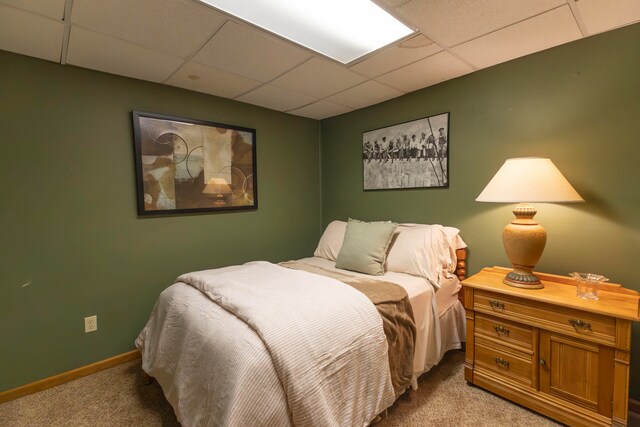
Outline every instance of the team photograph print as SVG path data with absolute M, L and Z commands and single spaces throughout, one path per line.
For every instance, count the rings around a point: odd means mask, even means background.
M 448 154 L 449 112 L 432 116 L 383 128 L 368 131 L 363 133 L 363 190 L 448 187 Z

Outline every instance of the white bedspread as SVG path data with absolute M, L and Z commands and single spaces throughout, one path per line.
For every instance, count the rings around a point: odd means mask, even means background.
M 455 275 L 449 278 L 441 278 L 438 289 L 431 285 L 429 281 L 423 277 L 394 272 L 387 272 L 381 276 L 377 276 L 378 279 L 398 284 L 406 290 L 412 307 L 416 326 L 416 339 L 414 357 L 414 369 L 412 383 L 412 388 L 417 389 L 417 378 L 423 373 L 428 371 L 440 361 L 443 355 L 449 348 L 443 344 L 441 327 L 439 318 L 458 301 L 457 294 L 461 286 Z M 335 262 L 319 257 L 311 257 L 298 260 L 301 262 L 350 275 L 364 277 L 368 276 L 360 273 L 336 269 Z
M 389 373 L 386 342 L 379 314 L 366 296 L 339 281 L 262 262 L 182 275 L 178 281 L 190 283 L 199 293 L 179 282 L 163 292 L 146 326 L 135 343 L 143 354 L 143 369 L 158 380 L 183 425 L 298 425 L 337 425 L 364 426 L 394 401 L 394 394 Z

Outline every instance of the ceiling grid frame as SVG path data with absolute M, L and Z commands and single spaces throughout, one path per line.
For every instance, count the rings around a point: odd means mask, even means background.
M 73 2 L 73 0 L 65 0 L 65 3 L 63 19 L 64 25 L 65 25 L 64 30 L 60 61 L 61 65 L 65 65 L 68 51 L 68 46 L 70 37 L 71 25 L 71 17 Z
M 568 4 L 581 31 L 583 37 L 587 37 L 591 35 L 586 26 L 576 3 L 576 0 L 567 0 L 567 4 Z

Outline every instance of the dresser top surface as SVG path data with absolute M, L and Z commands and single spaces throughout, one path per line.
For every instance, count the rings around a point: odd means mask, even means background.
M 538 274 L 545 288 L 539 289 L 525 289 L 509 286 L 501 282 L 509 269 L 498 267 L 485 268 L 485 269 L 463 281 L 463 285 L 471 288 L 485 290 L 560 306 L 572 308 L 634 321 L 640 321 L 640 297 L 637 292 L 612 284 L 603 287 L 599 292 L 599 300 L 586 300 L 576 296 L 576 288 L 571 277 Z

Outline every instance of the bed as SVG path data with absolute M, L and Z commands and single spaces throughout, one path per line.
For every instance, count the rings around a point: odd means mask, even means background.
M 340 257 L 351 222 L 334 221 L 326 228 L 313 257 L 278 264 L 258 262 L 182 275 L 160 295 L 147 324 L 135 342 L 141 352 L 143 370 L 159 382 L 181 425 L 216 425 L 233 426 L 256 425 L 367 425 L 390 405 L 409 386 L 417 388 L 417 377 L 438 363 L 446 351 L 461 347 L 465 334 L 464 310 L 458 299 L 460 284 L 458 275 L 464 275 L 465 245 L 456 229 L 437 225 L 403 224 L 396 228 L 385 250 L 383 274 L 375 276 L 341 268 Z M 404 367 L 392 361 L 392 339 L 387 330 L 388 323 L 373 296 L 368 298 L 354 285 L 363 283 L 376 291 L 386 285 L 401 289 L 414 322 L 413 335 L 407 331 L 412 348 L 403 352 L 402 342 L 396 353 L 405 355 Z M 399 386 L 393 370 L 404 371 L 405 381 Z M 402 329 L 391 334 L 403 335 Z

